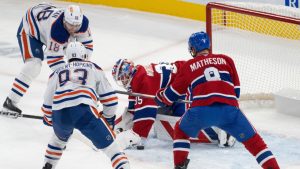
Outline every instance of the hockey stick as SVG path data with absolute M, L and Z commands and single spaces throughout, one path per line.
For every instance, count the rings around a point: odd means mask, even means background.
M 39 120 L 43 119 L 43 116 L 39 116 L 26 114 L 18 114 L 17 117 L 15 113 L 13 113 L 0 111 L 0 115 L 9 117 L 14 118 L 22 117 L 23 118 L 39 119 L 41 119 Z
M 114 91 L 117 93 L 131 96 L 140 97 L 149 98 L 154 99 L 155 97 L 154 95 L 142 94 L 143 93 L 128 92 L 117 90 Z M 191 101 L 186 100 L 182 100 L 180 99 L 174 102 L 183 103 L 191 103 Z

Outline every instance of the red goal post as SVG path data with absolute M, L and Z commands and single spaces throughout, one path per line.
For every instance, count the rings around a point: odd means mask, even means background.
M 300 11 L 289 7 L 279 6 L 267 4 L 249 3 L 218 3 L 212 2 L 207 4 L 206 11 L 206 30 L 211 39 L 212 47 L 210 52 L 227 54 L 235 60 L 241 83 L 241 100 L 273 100 L 273 94 L 284 88 L 290 88 L 300 90 Z

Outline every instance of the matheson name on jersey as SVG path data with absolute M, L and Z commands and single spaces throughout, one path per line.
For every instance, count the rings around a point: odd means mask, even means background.
M 226 64 L 226 60 L 222 58 L 207 58 L 202 60 L 201 60 L 191 64 L 190 67 L 192 72 L 206 65 L 210 65 L 214 64 L 217 65 L 224 65 Z

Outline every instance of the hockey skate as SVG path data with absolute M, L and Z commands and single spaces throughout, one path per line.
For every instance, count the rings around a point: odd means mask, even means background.
M 46 163 L 44 167 L 41 169 L 52 169 L 52 164 L 48 163 Z
M 3 105 L 3 109 L 1 111 L 1 115 L 2 115 L 12 118 L 17 118 L 21 115 L 22 111 L 15 105 L 11 99 L 7 97 Z
M 182 165 L 178 165 L 174 167 L 176 168 L 173 169 L 187 169 L 187 167 L 189 163 L 190 160 L 188 159 L 186 159 Z

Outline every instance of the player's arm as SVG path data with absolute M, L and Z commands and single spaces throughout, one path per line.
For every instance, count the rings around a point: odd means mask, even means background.
M 85 47 L 86 47 L 88 56 L 90 59 L 93 51 L 93 40 L 89 26 L 89 20 L 84 15 L 83 19 L 82 26 L 79 31 L 78 31 L 76 35 L 77 37 L 76 36 L 77 41 L 81 42 Z
M 57 74 L 55 72 L 50 75 L 47 86 L 44 96 L 44 101 L 41 109 L 44 114 L 44 118 L 43 120 L 44 124 L 48 125 L 52 125 L 52 111 L 53 97 L 55 92 L 57 88 L 58 78 Z
M 233 60 L 230 58 L 230 62 L 229 62 L 232 69 L 232 74 L 231 72 L 232 79 L 234 86 L 235 92 L 238 99 L 240 96 L 240 83 L 238 74 Z
M 64 60 L 64 47 L 65 45 L 56 41 L 53 39 L 51 39 L 48 43 L 47 47 L 47 51 L 45 52 L 48 66 L 50 67 L 52 71 L 54 71 L 61 67 L 65 66 L 66 64 Z
M 192 72 L 187 72 L 190 70 L 186 63 L 178 72 L 178 74 L 175 79 L 168 87 L 164 89 L 160 89 L 156 94 L 156 99 L 155 99 L 158 104 L 162 106 L 165 105 L 169 105 L 169 106 L 173 104 L 173 102 L 178 100 L 180 96 L 184 95 L 187 91 L 189 84 L 190 84 L 189 81 L 187 74 L 191 73 Z
M 114 117 L 117 109 L 118 99 L 116 94 L 114 90 L 109 82 L 105 76 L 104 72 L 102 70 L 98 70 L 97 73 L 98 78 L 97 83 L 97 92 L 99 95 L 99 99 L 103 106 L 103 114 L 105 118 L 109 118 Z

